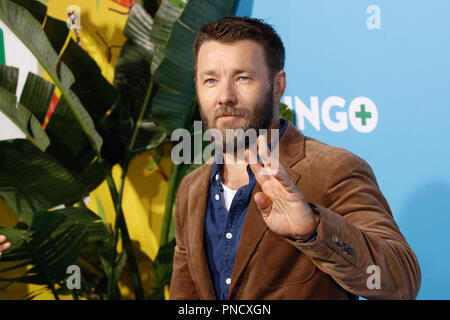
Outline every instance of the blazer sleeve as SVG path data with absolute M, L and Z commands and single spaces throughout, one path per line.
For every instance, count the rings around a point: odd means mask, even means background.
M 323 205 L 315 204 L 320 217 L 316 240 L 311 243 L 299 243 L 288 240 L 309 256 L 318 268 L 329 275 L 342 287 L 350 293 L 370 299 L 414 299 L 419 291 L 421 278 L 420 270 L 416 256 L 405 240 L 393 218 L 388 204 L 380 190 L 370 166 L 362 159 L 351 153 L 345 153 L 335 161 L 322 197 Z
M 199 300 L 199 298 L 196 287 L 189 270 L 185 241 L 187 235 L 184 231 L 183 215 L 187 213 L 186 197 L 188 190 L 185 190 L 185 181 L 183 180 L 178 189 L 175 207 L 175 233 L 176 243 L 173 261 L 173 270 L 171 279 L 169 296 L 170 300 Z

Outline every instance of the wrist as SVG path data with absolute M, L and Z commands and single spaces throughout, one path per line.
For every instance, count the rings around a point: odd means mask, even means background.
M 317 230 L 320 223 L 320 215 L 319 211 L 315 205 L 311 203 L 308 203 L 311 209 L 314 221 L 314 226 L 312 232 L 304 236 L 300 236 L 292 238 L 294 241 L 302 243 L 304 242 L 308 242 L 316 238 L 317 236 Z

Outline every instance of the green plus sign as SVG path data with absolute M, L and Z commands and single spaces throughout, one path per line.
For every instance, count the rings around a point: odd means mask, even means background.
M 365 126 L 366 124 L 366 119 L 372 117 L 371 112 L 366 112 L 365 110 L 365 106 L 366 105 L 362 104 L 359 106 L 361 107 L 361 111 L 360 112 L 356 112 L 355 115 L 357 118 L 361 118 L 362 125 Z
M 2 29 L 0 29 L 0 64 L 5 64 L 5 49 L 3 33 Z

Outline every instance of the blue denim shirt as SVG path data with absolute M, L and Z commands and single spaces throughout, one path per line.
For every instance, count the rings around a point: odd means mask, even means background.
M 222 178 L 220 174 L 222 165 L 219 165 L 214 161 L 210 179 L 210 184 L 206 207 L 204 234 L 204 245 L 212 281 L 217 299 L 222 300 L 227 299 L 232 276 L 232 272 L 240 237 L 247 211 L 256 182 L 255 176 L 247 164 L 247 171 L 250 183 L 238 189 L 232 201 L 229 213 L 223 202 L 223 189 L 221 185 Z M 282 126 L 279 135 L 280 139 L 288 125 L 288 120 L 280 119 Z

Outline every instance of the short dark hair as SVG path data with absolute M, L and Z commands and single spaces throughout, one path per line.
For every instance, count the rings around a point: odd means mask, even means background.
M 197 67 L 197 61 L 199 50 L 202 44 L 209 40 L 213 40 L 226 43 L 230 43 L 242 40 L 254 40 L 263 47 L 265 55 L 266 62 L 269 69 L 270 75 L 272 79 L 276 72 L 284 69 L 285 55 L 285 49 L 282 41 L 272 26 L 265 23 L 260 19 L 245 17 L 225 17 L 216 21 L 203 25 L 198 32 L 195 39 L 193 48 L 194 54 L 194 70 L 196 73 Z

